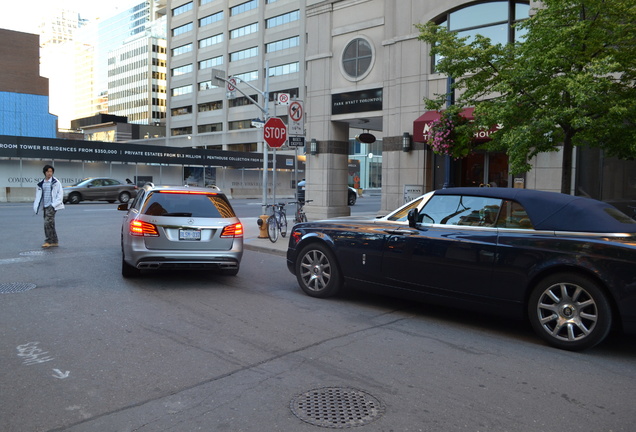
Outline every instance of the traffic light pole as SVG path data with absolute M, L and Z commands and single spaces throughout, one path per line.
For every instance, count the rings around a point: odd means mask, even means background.
M 249 83 L 237 77 L 232 78 L 248 86 L 263 96 L 263 105 L 260 104 L 242 90 L 235 86 L 233 87 L 237 90 L 251 102 L 259 108 L 263 114 L 265 123 L 269 118 L 269 113 L 268 109 L 269 105 L 269 86 L 268 60 L 265 61 L 265 88 L 264 92 Z M 262 200 L 262 214 L 266 214 L 267 204 L 268 163 L 268 144 L 263 140 L 263 170 L 262 181 L 263 185 Z M 220 72 L 224 75 L 226 74 L 222 71 L 213 70 L 213 75 L 216 80 L 224 82 L 228 84 L 233 85 L 230 81 L 223 76 L 216 74 Z M 274 148 L 273 159 L 273 183 L 274 202 L 275 200 L 275 187 L 276 153 Z

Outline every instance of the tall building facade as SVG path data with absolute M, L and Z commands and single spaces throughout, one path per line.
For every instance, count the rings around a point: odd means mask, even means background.
M 160 124 L 165 121 L 167 104 L 166 97 L 166 39 L 155 37 L 143 37 L 125 44 L 109 53 L 108 64 L 108 113 L 127 117 L 130 123 L 141 124 Z
M 254 119 L 263 119 L 265 109 L 269 117 L 277 116 L 286 121 L 288 107 L 274 104 L 277 93 L 289 94 L 291 99 L 304 99 L 305 17 L 305 1 L 289 0 L 253 0 L 241 2 L 226 0 L 173 0 L 168 2 L 168 98 L 167 131 L 169 146 L 190 146 L 239 151 L 262 151 L 262 130 L 251 127 Z M 226 77 L 234 77 L 237 89 L 229 93 L 227 85 L 214 80 L 213 71 L 223 71 Z M 244 95 L 249 96 L 256 104 Z
M 77 111 L 73 103 L 84 87 L 86 76 L 81 64 L 85 63 L 86 47 L 76 41 L 77 33 L 89 21 L 82 18 L 78 12 L 62 8 L 51 7 L 38 26 L 38 31 L 40 35 L 40 58 L 42 75 L 49 79 L 50 102 L 50 111 L 59 117 L 58 128 L 68 129 L 71 119 L 75 118 Z
M 116 13 L 88 22 L 75 13 L 60 10 L 53 15 L 40 27 L 43 32 L 45 28 L 51 36 L 42 47 L 43 68 L 51 80 L 51 89 L 53 100 L 52 110 L 60 115 L 60 128 L 69 128 L 73 119 L 89 117 L 99 113 L 108 113 L 129 117 L 130 123 L 155 124 L 164 121 L 166 109 L 166 16 L 166 0 L 130 0 L 129 6 Z M 60 69 L 60 64 L 68 66 Z
M 77 11 L 61 8 L 53 8 L 50 12 L 46 14 L 44 19 L 38 26 L 38 32 L 40 35 L 40 43 L 41 47 L 45 47 L 52 45 L 62 44 L 74 40 L 77 30 L 87 24 L 88 20 L 81 17 Z
M 107 57 L 107 113 L 127 117 L 130 123 L 152 125 L 164 124 L 166 113 L 166 92 L 167 84 L 166 75 L 167 63 L 166 16 L 166 0 L 160 0 L 139 2 L 122 13 L 104 21 L 102 40 L 113 35 L 113 29 L 119 36 L 111 39 L 109 43 L 99 48 Z
M 55 138 L 57 129 L 57 117 L 49 113 L 49 79 L 40 76 L 39 51 L 39 36 L 32 34 L 0 29 L 0 56 L 1 60 L 0 65 L 0 135 L 25 136 L 47 138 Z

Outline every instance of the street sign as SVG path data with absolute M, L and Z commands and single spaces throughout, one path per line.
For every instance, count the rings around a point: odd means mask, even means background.
M 277 103 L 280 105 L 289 105 L 290 99 L 290 94 L 288 93 L 281 93 L 277 94 Z
M 288 110 L 289 122 L 289 136 L 304 136 L 304 113 L 302 101 L 293 101 L 289 106 Z
M 278 148 L 282 146 L 287 139 L 287 127 L 281 119 L 277 117 L 272 117 L 267 120 L 264 126 L 264 140 L 270 147 L 274 148 Z
M 212 69 L 212 80 L 214 84 L 222 88 L 225 84 L 225 80 L 224 82 L 225 76 L 225 72 L 224 70 L 216 69 Z
M 258 119 L 253 119 L 251 122 L 251 126 L 257 128 L 263 128 L 265 123 L 263 120 L 256 118 Z
M 236 90 L 236 86 L 237 82 L 235 78 L 231 77 L 228 80 L 227 87 L 227 91 L 229 92 L 233 92 Z
M 305 137 L 303 136 L 289 136 L 288 146 L 291 147 L 301 147 L 305 145 Z

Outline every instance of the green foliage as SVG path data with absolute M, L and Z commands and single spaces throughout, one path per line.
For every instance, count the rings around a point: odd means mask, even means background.
M 527 172 L 531 167 L 528 161 L 538 153 L 562 149 L 571 153 L 572 146 L 588 146 L 601 148 L 609 155 L 625 158 L 636 158 L 636 24 L 636 3 L 632 0 L 543 0 L 543 7 L 518 27 L 526 31 L 525 38 L 511 45 L 492 44 L 488 38 L 478 35 L 474 39 L 461 38 L 443 28 L 430 23 L 417 26 L 420 32 L 419 39 L 430 44 L 432 53 L 442 57 L 438 64 L 438 72 L 454 77 L 455 103 L 461 107 L 475 106 L 475 126 L 503 124 L 503 129 L 491 135 L 493 140 L 485 145 L 488 149 L 504 151 L 510 156 L 510 170 L 514 173 Z M 441 110 L 448 95 L 441 94 L 425 103 L 427 108 Z M 571 174 L 571 158 L 564 157 L 564 173 Z M 564 184 L 570 177 L 564 176 Z

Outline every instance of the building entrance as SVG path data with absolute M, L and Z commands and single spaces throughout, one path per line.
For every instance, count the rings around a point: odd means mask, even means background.
M 464 158 L 454 161 L 450 164 L 451 170 L 450 187 L 511 187 L 511 181 L 508 169 L 509 165 L 508 157 L 505 153 L 493 152 L 491 153 L 482 151 L 474 153 Z M 434 162 L 435 169 L 434 174 L 435 189 L 439 189 L 443 188 L 446 180 L 445 171 L 445 156 L 435 155 Z
M 456 167 L 458 171 L 459 182 L 458 186 L 477 187 L 489 186 L 492 187 L 509 187 L 508 156 L 503 153 L 486 153 L 485 152 L 472 154 L 456 162 Z

